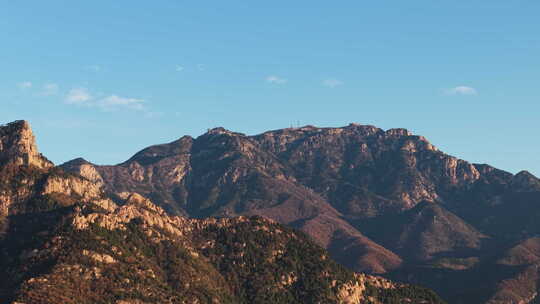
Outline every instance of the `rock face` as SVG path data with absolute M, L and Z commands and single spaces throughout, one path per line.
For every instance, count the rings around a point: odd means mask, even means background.
M 53 167 L 53 164 L 45 158 L 39 153 L 35 143 L 35 139 L 29 124 L 29 122 L 20 120 L 22 121 L 16 121 L 0 127 L 0 163 L 6 164 L 7 162 L 11 162 L 17 165 L 33 166 L 37 168 L 44 169 Z
M 20 186 L 15 188 L 12 187 L 0 186 L 0 232 L 5 217 L 12 211 L 16 211 L 17 207 L 13 208 L 14 202 L 20 202 L 24 201 L 33 193 L 36 181 L 36 174 L 51 169 L 54 165 L 39 153 L 35 143 L 35 139 L 31 129 L 29 123 L 25 121 L 17 121 L 4 125 L 0 126 L 0 179 L 5 180 L 13 180 L 15 177 Z
M 348 270 L 332 260 L 327 252 L 302 233 L 260 216 L 195 219 L 170 215 L 141 194 L 129 192 L 106 193 L 104 188 L 111 189 L 99 169 L 83 160 L 77 160 L 65 166 L 71 173 L 33 160 L 29 150 L 10 147 L 7 143 L 21 143 L 5 140 L 3 151 L 16 151 L 0 163 L 2 199 L 10 204 L 1 218 L 0 243 L 0 302 L 41 304 L 68 303 L 316 303 L 445 303 L 430 290 Z M 154 147 L 137 156 L 140 167 L 132 166 L 137 173 L 132 175 L 128 165 L 126 170 L 135 181 L 154 183 L 145 167 L 154 164 L 166 165 L 169 160 L 160 157 L 151 150 L 170 152 L 175 160 L 183 160 L 175 155 L 183 149 Z M 317 206 L 319 198 L 313 197 L 313 203 L 305 208 L 317 208 L 316 217 L 325 217 L 332 224 L 338 212 L 328 206 Z M 233 169 L 225 166 L 224 171 L 232 173 L 225 179 L 218 178 L 218 183 L 233 183 L 243 176 Z M 294 180 L 279 171 L 284 169 L 274 164 L 277 173 L 269 176 L 294 185 Z M 296 185 L 300 192 L 289 204 L 299 209 L 301 195 L 310 192 Z M 179 182 L 185 178 L 180 173 L 159 172 Z M 251 157 L 259 159 L 254 145 L 244 151 Z M 347 227 L 354 235 L 354 228 L 343 222 L 329 234 Z M 298 213 L 314 214 L 313 209 Z M 14 138 L 6 131 L 3 138 Z M 198 212 L 207 209 L 192 208 Z M 229 136 L 225 131 L 214 130 Z M 311 219 L 318 224 L 322 221 Z
M 77 174 L 94 183 L 99 185 L 103 185 L 103 180 L 100 174 L 93 165 L 82 158 L 78 158 L 73 160 L 62 165 L 65 171 Z
M 83 201 L 88 201 L 97 199 L 102 195 L 102 191 L 100 185 L 82 178 L 78 178 L 75 176 L 64 176 L 52 175 L 45 179 L 43 186 L 42 195 L 47 195 L 57 193 L 73 197 L 76 197 Z
M 468 278 L 478 278 L 480 272 L 489 272 L 493 254 L 540 232 L 536 219 L 540 214 L 540 184 L 538 179 L 526 171 L 514 175 L 484 164 L 473 164 L 446 154 L 435 147 L 424 138 L 404 129 L 383 130 L 369 125 L 352 124 L 341 128 L 319 128 L 310 126 L 269 131 L 253 137 L 219 128 L 213 129 L 196 138 L 185 136 L 171 143 L 153 146 L 143 150 L 122 164 L 115 166 L 94 166 L 84 161 L 85 169 L 71 161 L 61 167 L 71 172 L 93 171 L 91 180 L 102 181 L 107 192 L 136 192 L 148 197 L 171 214 L 198 218 L 260 215 L 306 232 L 342 264 L 357 271 L 384 273 L 389 277 L 431 286 L 458 303 L 466 295 L 484 302 L 493 295 L 493 290 L 508 290 L 512 284 L 499 284 L 512 276 L 492 276 L 491 287 L 478 290 L 462 283 Z M 443 271 L 451 271 L 453 275 L 441 276 Z M 516 295 L 514 301 L 524 300 Z

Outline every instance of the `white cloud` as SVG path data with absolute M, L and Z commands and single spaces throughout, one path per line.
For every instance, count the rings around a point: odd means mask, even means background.
M 459 86 L 446 90 L 446 93 L 449 95 L 477 95 L 478 93 L 476 89 L 468 86 Z
M 41 95 L 48 96 L 55 95 L 57 94 L 59 90 L 59 86 L 55 83 L 48 83 L 44 85 L 43 85 L 41 93 Z
M 204 71 L 206 68 L 207 67 L 203 64 L 197 64 L 197 69 L 200 71 Z
M 85 88 L 75 88 L 71 89 L 65 98 L 65 103 L 68 104 L 83 106 L 98 108 L 104 111 L 113 111 L 122 109 L 139 110 L 145 110 L 144 103 L 145 101 L 141 99 L 131 98 L 122 97 L 114 94 L 104 97 L 95 97 Z
M 322 83 L 322 85 L 331 88 L 335 88 L 344 84 L 343 82 L 337 79 L 325 79 Z
M 180 72 L 184 70 L 184 67 L 179 65 L 176 65 L 175 71 L 176 70 L 178 72 Z
M 95 104 L 104 110 L 113 110 L 119 108 L 127 108 L 135 110 L 144 110 L 144 105 L 143 107 L 144 100 L 141 99 L 121 97 L 116 95 L 111 95 L 109 96 L 95 101 Z
M 16 85 L 21 89 L 27 89 L 32 87 L 32 82 L 28 81 L 23 81 L 25 82 L 21 82 Z
M 68 94 L 65 99 L 66 103 L 71 104 L 77 104 L 82 105 L 80 104 L 85 104 L 92 100 L 92 97 L 86 88 L 74 88 L 69 91 Z
M 271 76 L 266 77 L 266 82 L 272 84 L 283 84 L 287 83 L 288 80 L 274 75 L 269 75 Z

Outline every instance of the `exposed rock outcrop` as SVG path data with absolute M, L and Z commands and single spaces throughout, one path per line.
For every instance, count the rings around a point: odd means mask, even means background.
M 38 152 L 34 136 L 28 122 L 20 120 L 0 126 L 0 180 L 0 215 L 0 232 L 2 218 L 15 211 L 13 207 L 13 203 L 25 201 L 33 192 L 37 182 L 38 171 L 43 173 L 55 166 Z M 8 186 L 7 182 L 11 180 L 17 180 L 17 187 Z
M 33 166 L 40 169 L 45 169 L 53 167 L 53 164 L 40 154 L 35 143 L 35 138 L 31 129 L 30 125 L 27 121 L 19 120 L 0 127 L 0 162 L 5 164 L 8 162 L 19 165 Z
M 58 175 L 53 175 L 46 178 L 41 195 L 46 195 L 56 193 L 79 198 L 84 201 L 88 202 L 92 200 L 96 200 L 104 196 L 100 184 L 95 183 L 86 179 L 68 175 L 64 176 Z
M 82 158 L 78 158 L 63 164 L 62 166 L 66 171 L 77 174 L 83 177 L 96 184 L 103 185 L 103 180 L 100 174 L 96 169 L 94 165 Z

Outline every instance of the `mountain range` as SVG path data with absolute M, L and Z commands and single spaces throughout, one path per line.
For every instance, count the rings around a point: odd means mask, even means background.
M 337 260 L 330 274 L 343 265 L 350 270 L 377 276 L 362 275 L 363 278 L 375 278 L 395 285 L 394 281 L 425 286 L 434 290 L 450 303 L 535 303 L 539 282 L 540 246 L 538 217 L 540 213 L 540 180 L 525 170 L 515 175 L 484 164 L 473 164 L 442 152 L 422 137 L 403 129 L 384 130 L 370 125 L 351 124 L 341 128 L 319 128 L 312 126 L 282 129 L 251 136 L 216 127 L 196 138 L 184 136 L 173 142 L 148 147 L 121 164 L 108 166 L 96 165 L 79 158 L 55 167 L 40 155 L 30 140 L 20 140 L 28 148 L 0 153 L 0 161 L 13 164 L 2 169 L 32 167 L 51 174 L 70 176 L 99 189 L 99 195 L 84 201 L 111 200 L 117 206 L 103 213 L 122 213 L 118 209 L 130 207 L 129 197 L 136 195 L 155 204 L 161 217 L 184 220 L 204 226 L 212 219 L 228 222 L 246 218 L 251 225 L 260 221 L 290 226 L 291 235 L 303 232 L 311 240 L 328 251 L 329 258 Z M 73 208 L 86 209 L 79 201 L 87 195 L 87 191 L 68 190 L 78 184 L 58 180 L 60 191 L 46 193 L 48 205 Z M 34 195 L 13 186 L 6 193 L 3 189 L 0 209 L 8 220 L 4 220 L 7 233 L 13 216 L 28 214 L 17 209 L 22 201 L 36 201 Z M 14 145 L 9 135 L 14 126 L 30 130 L 24 121 L 0 128 L 0 149 Z M 38 177 L 40 187 L 47 186 L 48 179 Z M 427 295 L 429 291 L 422 289 L 414 294 Z M 243 294 L 259 294 L 250 289 Z M 213 281 L 212 286 L 223 286 Z

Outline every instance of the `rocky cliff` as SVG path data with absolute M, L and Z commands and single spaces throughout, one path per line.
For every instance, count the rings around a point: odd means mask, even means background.
M 36 145 L 34 136 L 28 122 L 24 121 L 16 121 L 5 125 L 0 126 L 0 178 L 5 182 L 0 187 L 0 231 L 5 217 L 9 214 L 11 209 L 16 209 L 14 203 L 24 201 L 33 193 L 37 175 L 52 168 L 54 165 L 39 153 Z M 9 180 L 16 180 L 20 187 L 10 187 L 5 184 Z
M 51 168 L 54 165 L 39 153 L 36 144 L 29 122 L 20 120 L 22 121 L 16 121 L 0 127 L 0 163 L 4 164 L 11 163 L 18 165 L 32 166 L 41 169 Z

